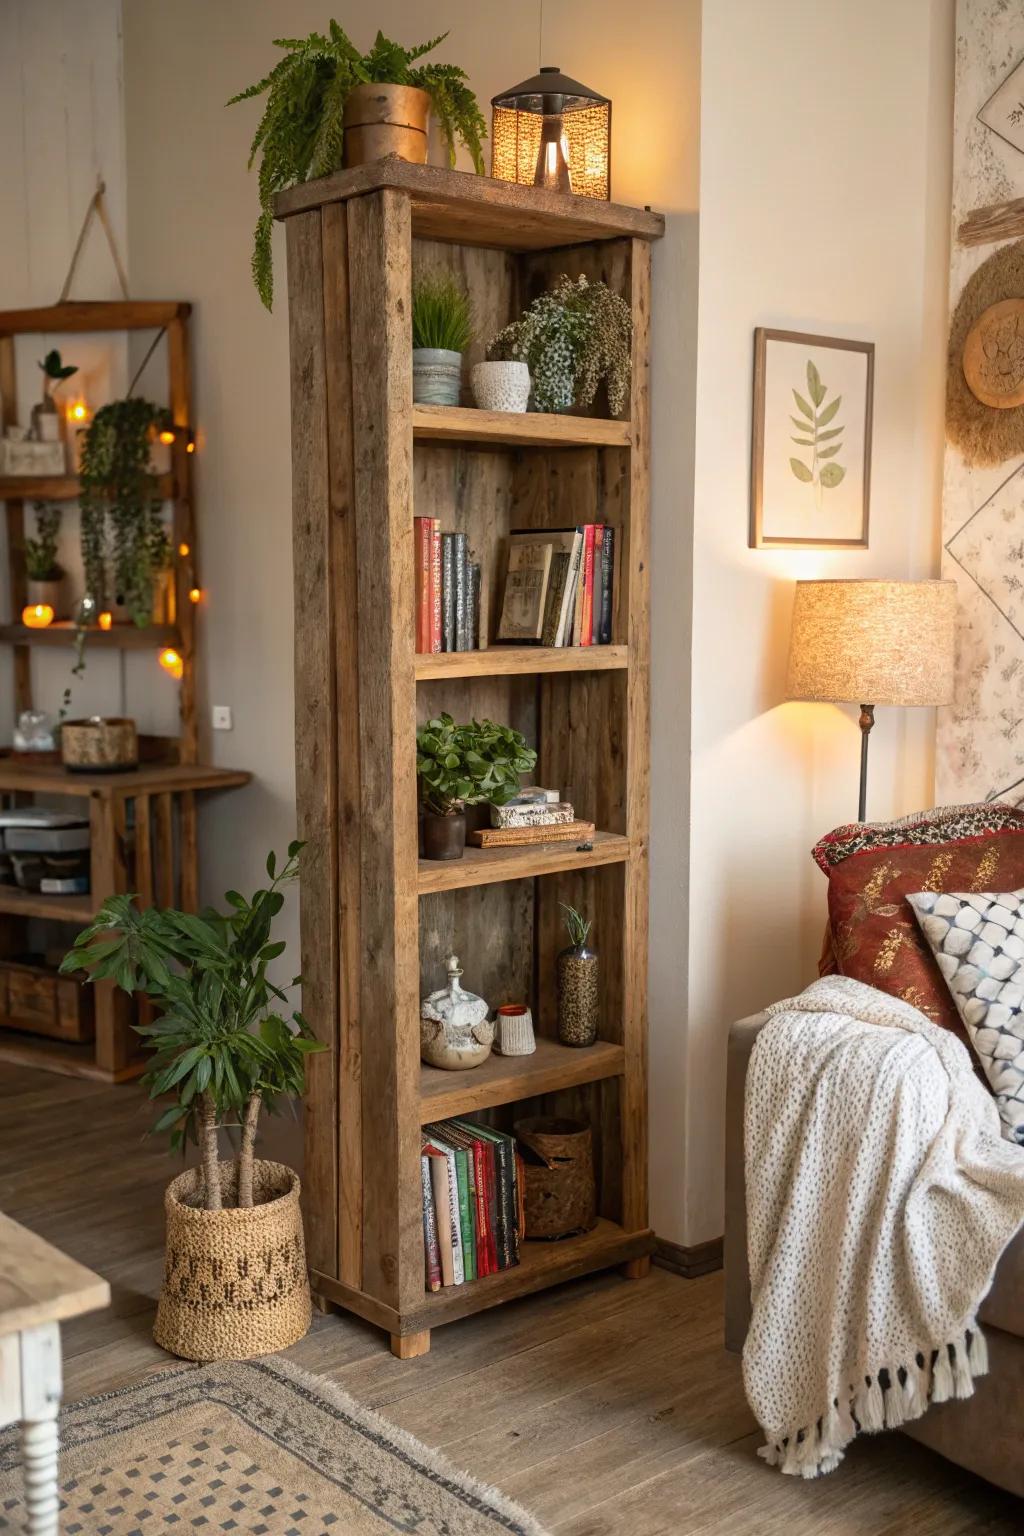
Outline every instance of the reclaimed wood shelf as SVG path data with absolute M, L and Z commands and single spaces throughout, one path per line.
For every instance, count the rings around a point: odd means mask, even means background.
M 646 999 L 649 710 L 649 436 L 650 242 L 664 233 L 661 216 L 644 211 L 389 159 L 289 189 L 275 200 L 287 240 L 291 383 L 298 836 L 305 840 L 301 922 L 304 1014 L 329 1050 L 308 1060 L 304 1176 L 307 1250 L 317 1294 L 387 1329 L 401 1359 L 424 1353 L 433 1327 L 577 1275 L 619 1263 L 632 1278 L 644 1274 L 653 1246 L 647 1206 Z M 603 281 L 628 304 L 633 322 L 631 387 L 622 418 L 494 412 L 413 404 L 410 299 L 417 272 L 451 273 L 490 326 L 506 325 L 564 272 Z M 423 1121 L 467 1113 L 508 1129 L 523 1112 L 580 1117 L 595 1127 L 598 1224 L 592 1233 L 560 1243 L 525 1243 L 517 1268 L 432 1295 L 425 1290 L 420 1156 Z M 417 859 L 416 725 L 442 711 L 511 724 L 538 750 L 535 782 L 556 788 L 597 831 L 588 847 L 571 842 L 476 850 L 448 863 Z M 616 531 L 610 645 L 561 649 L 493 644 L 510 531 L 602 522 Z M 452 950 L 461 956 L 466 985 L 494 1007 L 513 1000 L 530 1005 L 539 1047 L 528 1059 L 493 1056 L 476 1070 L 447 1074 L 420 1064 L 419 1001 L 440 985 Z M 416 655 L 413 514 L 462 530 L 482 570 L 478 652 Z M 562 902 L 587 912 L 602 959 L 598 1045 L 578 1052 L 557 1043 L 556 955 L 565 945 Z M 467 369 L 483 355 L 475 342 L 465 358 Z
M 86 648 L 138 650 L 182 646 L 181 633 L 176 625 L 151 625 L 141 628 L 133 624 L 116 624 L 107 630 L 90 626 L 86 631 Z M 74 643 L 79 627 L 72 621 L 57 621 L 43 628 L 31 628 L 20 623 L 0 624 L 0 643 L 11 643 L 21 645 L 66 646 Z
M 252 775 L 248 771 L 193 764 L 164 763 L 144 764 L 132 770 L 107 772 L 93 771 L 71 771 L 58 764 L 36 767 L 17 761 L 0 758 L 0 793 L 19 792 L 122 799 L 148 795 L 241 787 L 250 782 Z
M 418 681 L 444 679 L 542 674 L 561 672 L 588 672 L 623 669 L 628 666 L 628 646 L 612 644 L 581 647 L 506 646 L 496 643 L 483 649 L 461 652 L 423 653 L 415 656 L 415 673 Z
M 89 922 L 96 910 L 91 896 L 78 894 L 62 895 L 36 892 L 13 886 L 0 885 L 0 914 L 25 917 L 50 919 L 83 925 Z
M 622 835 L 598 831 L 592 836 L 590 848 L 578 847 L 571 843 L 532 844 L 512 847 L 478 848 L 467 846 L 463 858 L 451 861 L 434 861 L 423 859 L 418 860 L 418 891 L 420 895 L 536 877 L 624 862 L 630 854 L 629 839 Z
M 454 1072 L 420 1064 L 420 1115 L 422 1123 L 469 1113 L 527 1098 L 621 1075 L 625 1067 L 625 1054 L 621 1045 L 602 1040 L 589 1047 L 574 1048 L 543 1037 L 538 1039 L 536 1052 L 526 1057 L 506 1057 L 494 1053 L 472 1071 Z
M 630 422 L 604 418 L 540 413 L 493 412 L 471 408 L 414 404 L 412 410 L 413 441 L 442 441 L 556 448 L 561 447 L 629 447 L 632 429 Z
M 81 489 L 80 478 L 71 475 L 55 476 L 12 475 L 14 476 L 0 476 L 0 501 L 69 501 L 78 499 Z M 176 494 L 174 478 L 170 475 L 156 476 L 156 488 L 162 500 L 173 500 Z

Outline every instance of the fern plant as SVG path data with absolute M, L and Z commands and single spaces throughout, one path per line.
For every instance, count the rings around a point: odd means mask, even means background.
M 251 145 L 249 167 L 261 155 L 258 179 L 261 212 L 255 230 L 251 272 L 262 302 L 271 310 L 273 294 L 271 238 L 273 195 L 296 183 L 326 175 L 341 167 L 343 146 L 344 110 L 349 93 L 358 85 L 372 83 L 411 86 L 427 92 L 447 147 L 449 162 L 454 167 L 456 139 L 468 149 L 478 175 L 483 173 L 482 139 L 486 136 L 486 124 L 464 71 L 455 65 L 415 63 L 445 40 L 447 32 L 409 50 L 379 32 L 369 53 L 361 54 L 340 25 L 332 18 L 327 35 L 313 32 L 306 38 L 280 38 L 273 42 L 286 53 L 265 77 L 229 100 L 228 105 L 267 93 L 264 111 Z

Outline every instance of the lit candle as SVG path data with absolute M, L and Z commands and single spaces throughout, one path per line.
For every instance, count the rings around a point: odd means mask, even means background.
M 190 552 L 190 547 L 188 543 L 183 542 L 178 545 L 178 553 L 181 558 L 186 558 Z
M 183 675 L 183 660 L 179 653 L 173 648 L 168 647 L 161 651 L 159 657 L 159 664 L 170 676 L 180 680 Z
M 113 620 L 112 615 L 109 611 L 103 611 L 99 613 L 97 622 L 100 629 L 105 631 L 111 629 Z
M 55 616 L 53 607 L 48 604 L 41 603 L 27 606 L 22 610 L 22 621 L 26 627 L 37 629 L 45 628 L 53 622 Z
M 91 415 L 85 398 L 80 395 L 68 402 L 65 409 L 66 421 L 72 429 L 82 428 L 88 424 Z
M 189 590 L 189 599 L 194 604 L 198 604 L 201 599 L 201 589 L 194 587 Z

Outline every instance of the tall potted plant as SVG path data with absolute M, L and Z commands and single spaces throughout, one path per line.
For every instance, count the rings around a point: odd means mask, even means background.
M 473 339 L 472 318 L 468 296 L 451 274 L 429 274 L 417 279 L 412 288 L 412 341 L 413 399 L 415 403 L 457 405 L 460 398 L 462 355 Z
M 50 350 L 38 364 L 43 375 L 41 400 L 32 410 L 32 422 L 34 434 L 38 441 L 59 442 L 61 435 L 61 418 L 55 398 L 56 392 L 64 382 L 78 371 L 77 365 L 64 365 L 59 350 Z
M 299 1011 L 288 1012 L 288 994 L 268 979 L 268 967 L 286 948 L 271 939 L 272 924 L 283 904 L 282 887 L 297 877 L 302 844 L 295 842 L 279 871 L 273 853 L 267 858 L 268 885 L 248 899 L 235 891 L 226 892 L 227 913 L 209 909 L 198 915 L 167 909 L 137 910 L 130 895 L 110 897 L 61 963 L 63 973 L 85 971 L 90 980 L 110 979 L 128 993 L 143 992 L 154 1001 L 160 1015 L 153 1024 L 136 1027 L 154 1054 L 143 1080 L 152 1099 L 171 1099 L 153 1127 L 169 1133 L 172 1149 L 197 1144 L 201 1163 L 173 1180 L 166 1191 L 167 1243 L 164 1281 L 154 1327 L 155 1340 L 171 1352 L 189 1359 L 243 1358 L 285 1348 L 307 1332 L 311 1314 L 297 1176 L 289 1167 L 254 1157 L 259 1116 L 302 1094 L 307 1054 L 322 1050 Z M 220 1160 L 219 1135 L 229 1125 L 240 1134 L 236 1157 Z
M 50 606 L 56 618 L 61 618 L 62 569 L 57 559 L 58 541 L 62 518 L 61 508 L 56 503 L 38 502 L 35 507 L 35 536 L 25 537 L 24 548 L 27 583 L 27 598 L 30 605 L 43 604 Z
M 422 726 L 417 733 L 417 770 L 423 814 L 423 846 L 425 858 L 443 860 L 462 858 L 466 840 L 465 806 L 476 804 L 505 804 L 520 789 L 520 775 L 532 771 L 538 756 L 517 730 L 485 719 L 458 726 L 451 715 L 444 713 Z
M 453 167 L 457 139 L 468 149 L 478 175 L 484 172 L 481 142 L 487 127 L 464 70 L 454 65 L 416 62 L 447 39 L 447 32 L 409 50 L 379 32 L 369 53 L 361 54 L 338 23 L 331 19 L 327 35 L 312 32 L 306 39 L 275 39 L 285 55 L 265 77 L 229 100 L 229 105 L 267 93 L 265 109 L 252 142 L 249 164 L 260 154 L 259 190 L 261 211 L 256 227 L 252 267 L 255 284 L 265 307 L 272 308 L 273 287 L 271 241 L 274 195 L 287 187 L 349 167 L 392 155 L 421 164 L 427 160 L 427 117 L 433 109 Z

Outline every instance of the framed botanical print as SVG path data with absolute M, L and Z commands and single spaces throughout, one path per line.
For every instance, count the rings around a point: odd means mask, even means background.
M 793 547 L 866 548 L 868 543 L 874 344 L 765 328 L 755 329 L 750 538 L 751 548 Z

